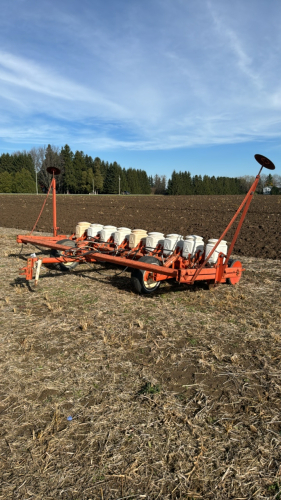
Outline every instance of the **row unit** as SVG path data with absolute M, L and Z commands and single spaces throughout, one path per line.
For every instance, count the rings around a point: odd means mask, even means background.
M 178 234 L 170 234 L 165 237 L 164 233 L 156 232 L 147 233 L 147 231 L 140 229 L 131 229 L 124 227 L 118 228 L 110 225 L 104 226 L 100 224 L 92 224 L 85 222 L 80 222 L 76 227 L 76 238 L 80 238 L 86 230 L 88 238 L 100 237 L 99 242 L 107 242 L 110 237 L 113 237 L 115 245 L 120 246 L 126 238 L 129 243 L 129 248 L 134 248 L 143 240 L 146 251 L 151 252 L 160 244 L 163 248 L 163 255 L 167 257 L 173 253 L 176 248 L 180 249 L 184 258 L 192 257 L 198 252 L 203 253 L 205 248 L 203 238 L 196 235 L 188 235 L 183 240 L 183 236 Z M 208 261 L 212 264 L 216 263 L 218 256 L 220 252 L 227 253 L 227 245 L 226 241 L 222 240 L 214 253 Z M 206 248 L 206 256 L 209 254 L 217 242 L 217 239 L 209 239 Z

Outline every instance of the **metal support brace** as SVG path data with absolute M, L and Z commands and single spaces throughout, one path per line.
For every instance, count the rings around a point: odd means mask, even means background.
M 42 259 L 38 259 L 40 260 L 37 260 L 37 262 L 35 262 L 36 269 L 35 278 L 35 286 L 37 286 L 39 279 L 40 271 L 42 263 Z

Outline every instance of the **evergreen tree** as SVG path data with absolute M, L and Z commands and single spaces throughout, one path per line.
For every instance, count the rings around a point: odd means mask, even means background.
M 73 159 L 73 169 L 75 177 L 75 186 L 73 186 L 74 192 L 77 193 L 83 193 L 87 192 L 86 189 L 87 175 L 87 171 L 84 154 L 82 151 L 76 151 L 76 152 Z
M 193 193 L 192 177 L 189 171 L 187 172 L 185 171 L 182 175 L 181 173 L 180 186 L 180 190 L 182 190 L 181 194 L 190 195 Z
M 107 194 L 118 194 L 119 192 L 119 174 L 121 177 L 121 169 L 116 162 L 110 164 L 107 170 L 107 174 L 104 183 L 104 192 Z
M 151 176 L 153 175 L 149 176 L 149 179 L 148 177 L 150 187 L 153 188 L 154 186 L 153 177 Z
M 132 194 L 137 194 L 138 192 L 138 179 L 137 172 L 135 169 L 129 168 L 128 170 L 127 168 L 126 174 L 128 187 L 128 191 Z
M 127 172 L 125 168 L 124 167 L 121 171 L 121 186 L 120 184 L 121 189 L 121 193 L 124 192 L 130 192 L 130 191 L 127 180 Z
M 94 161 L 91 156 L 86 154 L 84 157 L 85 165 L 86 165 L 86 169 L 92 168 L 93 171 L 94 169 Z
M 195 175 L 192 180 L 193 192 L 193 194 L 197 195 L 202 194 L 202 179 L 201 175 Z
M 99 160 L 100 166 L 100 171 L 104 181 L 105 181 L 106 175 L 107 177 L 107 172 L 109 167 L 109 163 L 107 162 L 101 161 L 98 157 L 93 161 Z
M 217 177 L 216 180 L 216 193 L 214 194 L 222 195 L 224 194 L 224 190 L 223 179 L 222 177 Z
M 81 186 L 79 192 L 80 192 L 84 194 L 91 192 L 92 192 L 93 184 L 93 178 L 94 180 L 93 172 L 92 168 L 88 168 L 87 170 L 82 170 L 81 177 Z
M 212 194 L 210 180 L 209 176 L 205 175 L 204 175 L 202 183 L 202 194 L 207 195 L 208 195 Z
M 93 171 L 92 167 L 87 169 L 86 186 L 86 192 L 88 193 L 92 192 L 94 178 Z
M 138 175 L 140 190 L 139 189 L 139 194 L 151 194 L 151 187 L 149 179 L 147 175 L 146 171 L 142 170 L 138 170 Z
M 0 173 L 0 193 L 12 193 L 13 191 L 14 182 L 13 175 L 7 171 L 4 171 Z
M 179 194 L 179 190 L 180 178 L 181 173 L 177 173 L 176 174 L 175 169 L 172 173 L 171 179 L 169 179 L 168 184 L 168 194 L 171 195 L 177 195 Z
M 61 150 L 60 154 L 61 160 L 61 164 L 63 165 L 64 171 L 63 191 L 67 193 L 70 192 L 75 192 L 76 185 L 76 181 L 73 163 L 73 153 L 68 145 L 66 144 Z
M 10 155 L 9 153 L 1 155 L 0 160 L 0 173 L 5 171 L 14 174 L 24 168 L 30 172 L 31 176 L 35 178 L 35 173 L 33 160 L 30 154 L 25 152 L 17 152 Z
M 0 173 L 6 171 L 10 173 L 15 173 L 16 171 L 14 167 L 13 160 L 13 156 L 8 153 L 3 153 L 0 158 Z
M 205 175 L 202 180 L 202 175 L 195 175 L 192 179 L 190 172 L 181 172 L 177 173 L 173 171 L 172 175 L 168 182 L 168 194 L 175 195 L 182 195 L 199 194 L 203 195 L 222 194 L 243 194 L 245 190 L 245 183 L 240 180 L 242 179 L 223 177 L 214 178 L 214 176 L 210 177 Z
M 14 170 L 15 172 L 19 172 L 20 170 L 24 169 L 30 172 L 32 178 L 35 180 L 35 166 L 31 155 L 26 153 L 27 152 L 20 153 L 22 152 L 18 152 L 13 154 L 13 162 Z
M 101 160 L 97 157 L 96 157 L 93 163 L 93 167 L 94 185 L 94 190 L 98 192 L 102 192 L 104 183 L 104 180 L 101 169 L 102 169 L 101 162 Z

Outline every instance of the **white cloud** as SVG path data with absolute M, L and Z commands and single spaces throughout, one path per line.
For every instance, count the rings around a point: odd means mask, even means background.
M 98 91 L 94 90 L 63 77 L 56 71 L 51 68 L 47 68 L 38 63 L 7 53 L 0 51 L 0 78 L 1 92 L 2 96 L 6 95 L 6 97 L 19 103 L 20 99 L 16 96 L 25 95 L 28 100 L 28 105 L 32 112 L 32 104 L 33 100 L 38 101 L 39 94 L 41 103 L 45 108 L 43 99 L 60 100 L 63 104 L 64 108 L 69 107 L 72 101 L 77 108 L 77 103 L 84 102 L 90 107 L 98 106 L 100 115 L 119 115 L 126 114 L 125 110 Z M 56 115 L 56 108 L 52 112 Z
M 261 23 L 258 5 L 255 11 L 255 22 L 252 26 L 248 21 L 253 4 L 237 0 L 236 6 L 217 0 L 202 2 L 174 0 L 162 0 L 144 4 L 137 1 L 116 3 L 108 1 L 107 7 L 99 0 L 78 7 L 78 2 L 71 1 L 65 14 L 65 3 L 60 0 L 54 4 L 36 3 L 33 10 L 27 11 L 26 4 L 17 3 L 19 11 L 14 23 L 21 22 L 21 9 L 25 9 L 22 23 L 33 24 L 30 32 L 19 24 L 21 38 L 4 40 L 0 35 L 0 102 L 2 113 L 0 117 L 0 134 L 5 142 L 39 141 L 61 144 L 65 142 L 98 145 L 100 149 L 162 150 L 200 145 L 235 143 L 281 136 L 279 115 L 281 103 L 280 68 L 277 63 L 281 44 L 277 25 L 270 23 L 273 13 L 269 10 L 264 24 L 265 32 L 255 32 L 256 22 Z M 242 24 L 238 7 L 248 10 Z M 256 49 L 258 38 L 262 42 L 263 58 Z M 49 9 L 44 19 L 39 14 L 47 5 Z

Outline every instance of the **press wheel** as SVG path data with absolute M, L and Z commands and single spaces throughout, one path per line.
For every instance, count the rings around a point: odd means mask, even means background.
M 68 271 L 72 270 L 78 265 L 78 261 L 71 261 L 67 262 L 59 262 L 58 264 L 54 265 L 64 271 Z M 67 239 L 63 240 L 60 240 L 55 243 L 71 247 L 75 247 L 75 242 L 72 240 Z M 50 254 L 51 257 L 60 257 L 64 255 L 65 251 L 61 250 L 53 249 Z
M 240 281 L 242 274 L 242 264 L 239 260 L 235 260 L 231 259 L 228 262 L 228 267 L 237 269 L 236 274 L 226 279 L 226 283 L 231 285 L 235 285 Z

